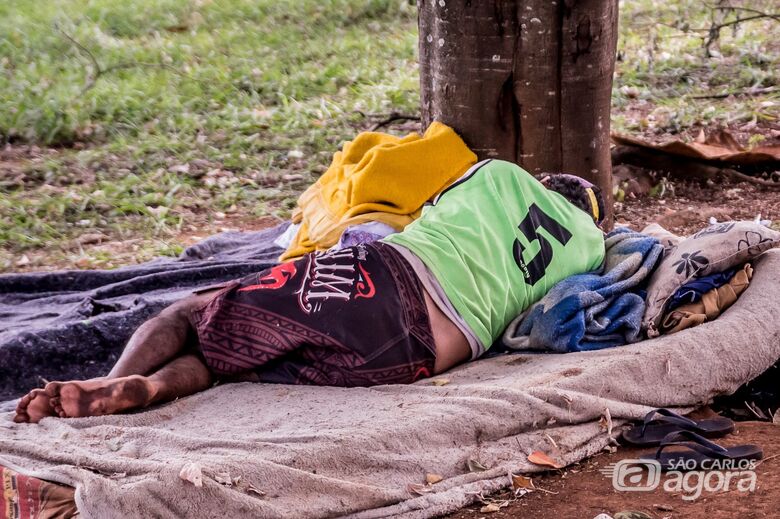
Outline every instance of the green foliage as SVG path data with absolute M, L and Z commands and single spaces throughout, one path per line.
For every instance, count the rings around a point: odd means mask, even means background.
M 47 248 L 49 256 L 73 254 L 75 238 L 84 233 L 102 232 L 112 240 L 142 239 L 133 259 L 144 259 L 153 254 L 174 254 L 182 247 L 176 240 L 181 234 L 220 229 L 217 211 L 249 218 L 270 214 L 288 217 L 298 194 L 321 173 L 340 144 L 371 125 L 365 114 L 417 113 L 419 102 L 417 56 L 416 7 L 403 0 L 35 0 L 0 2 L 0 141 L 57 148 L 50 152 L 34 152 L 15 163 L 9 174 L 0 173 L 0 267 L 12 267 L 20 256 Z M 779 23 L 763 19 L 723 30 L 713 49 L 721 55 L 705 59 L 699 27 L 709 27 L 713 13 L 701 0 L 626 0 L 621 3 L 620 52 L 615 81 L 613 127 L 620 131 L 675 131 L 695 123 L 777 120 L 778 92 L 722 100 L 696 99 L 692 96 L 777 85 Z M 110 258 L 95 254 L 88 266 L 111 266 Z M 771 10 L 771 0 L 753 0 L 755 7 Z
M 691 0 L 662 1 L 658 0 L 627 0 L 621 3 L 620 20 L 619 55 L 623 59 L 617 64 L 613 95 L 613 128 L 620 132 L 651 131 L 659 133 L 676 133 L 695 124 L 706 125 L 726 125 L 739 122 L 777 121 L 780 91 L 724 98 L 705 97 L 732 93 L 743 94 L 755 89 L 775 87 L 779 82 L 780 58 L 777 42 L 780 37 L 780 22 L 768 17 L 725 27 L 719 31 L 719 38 L 712 43 L 708 57 L 705 45 L 712 24 L 722 24 L 755 15 L 754 12 L 716 10 L 720 4 Z M 777 13 L 777 3 L 771 0 L 747 0 L 731 3 L 760 12 Z
M 82 233 L 99 231 L 118 239 L 141 235 L 158 253 L 175 248 L 155 245 L 154 238 L 170 238 L 180 231 L 183 221 L 214 222 L 213 211 L 230 211 L 247 215 L 275 214 L 287 217 L 301 189 L 325 168 L 334 149 L 369 124 L 363 114 L 416 113 L 419 102 L 416 56 L 416 11 L 405 2 L 382 0 L 277 1 L 265 0 L 124 0 L 23 0 L 0 4 L 0 141 L 66 147 L 53 154 L 27 161 L 21 167 L 24 184 L 0 185 L 0 265 L 26 250 L 47 246 L 67 250 L 72 239 Z M 208 164 L 192 175 L 177 167 L 195 162 Z
M 128 0 L 120 3 L 113 0 L 23 0 L 0 8 L 0 56 L 4 56 L 0 76 L 0 136 L 54 145 L 83 140 L 106 142 L 118 137 L 183 134 L 221 129 L 243 133 L 306 132 L 318 117 L 339 116 L 352 109 L 382 109 L 392 104 L 385 99 L 389 92 L 396 107 L 414 110 L 417 102 L 414 60 L 415 42 L 413 13 L 391 1 L 280 1 L 233 0 L 228 2 Z M 257 111 L 270 111 L 270 117 L 258 117 Z

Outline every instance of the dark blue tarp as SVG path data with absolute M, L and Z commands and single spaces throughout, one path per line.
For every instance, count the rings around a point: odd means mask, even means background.
M 10 274 L 0 275 L 0 402 L 17 397 L 47 380 L 81 379 L 104 375 L 115 361 L 132 332 L 144 321 L 168 305 L 198 289 L 260 271 L 275 263 L 282 250 L 272 243 L 288 227 L 286 223 L 271 229 L 255 232 L 230 232 L 213 236 L 186 249 L 179 258 L 165 258 L 138 265 L 111 270 L 95 270 Z

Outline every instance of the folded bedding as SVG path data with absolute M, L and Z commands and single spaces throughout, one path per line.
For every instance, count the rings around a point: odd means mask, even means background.
M 661 333 L 674 333 L 715 319 L 735 302 L 748 286 L 753 274 L 753 270 L 751 264 L 745 264 L 742 268 L 733 273 L 726 283 L 711 289 L 699 297 L 693 302 L 673 307 L 665 314 L 661 322 Z
M 643 285 L 650 276 L 664 249 L 657 239 L 622 227 L 610 232 L 605 239 L 606 256 L 602 269 L 596 272 L 571 276 L 558 283 L 539 301 L 510 323 L 503 336 L 503 344 L 510 349 L 524 349 L 554 351 L 559 353 L 602 349 L 641 341 L 641 321 L 645 308 Z

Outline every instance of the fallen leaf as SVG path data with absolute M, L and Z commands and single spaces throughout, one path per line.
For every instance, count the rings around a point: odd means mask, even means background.
M 450 383 L 450 379 L 433 379 L 431 382 L 432 385 L 437 386 L 442 386 L 446 385 Z
M 479 472 L 486 471 L 488 467 L 486 467 L 478 461 L 473 459 L 468 459 L 467 464 L 468 468 L 470 472 Z
M 80 236 L 76 239 L 76 243 L 80 245 L 86 245 L 100 243 L 106 239 L 105 235 L 101 233 L 87 233 Z
M 414 484 L 408 484 L 407 489 L 408 491 L 415 494 L 422 495 L 429 493 L 433 491 L 433 488 L 429 485 L 425 485 L 412 483 Z
M 443 476 L 442 476 L 438 474 L 431 473 L 427 473 L 425 477 L 426 481 L 429 485 L 432 485 L 437 483 L 443 480 Z
M 510 473 L 511 482 L 514 490 L 521 489 L 535 489 L 533 482 L 531 478 L 520 475 Z
M 260 490 L 250 483 L 247 488 L 247 491 L 250 492 L 254 493 L 260 496 L 265 496 L 266 493 L 261 490 Z
M 484 506 L 480 509 L 480 513 L 491 513 L 496 512 L 500 510 L 500 506 L 493 503 L 491 503 Z
M 184 480 L 191 482 L 194 486 L 199 487 L 203 487 L 202 474 L 202 468 L 199 463 L 195 462 L 189 462 L 184 465 L 179 473 L 179 477 Z
M 632 511 L 622 511 L 614 514 L 613 519 L 653 519 L 649 514 L 639 511 Z
M 546 454 L 540 451 L 533 451 L 528 457 L 528 461 L 536 465 L 547 466 L 558 469 L 564 466 L 556 462 Z
M 228 472 L 220 472 L 214 474 L 214 478 L 218 483 L 229 486 L 233 484 L 232 478 Z
M 189 164 L 179 164 L 173 166 L 169 168 L 169 171 L 173 173 L 188 173 L 190 169 L 190 168 Z
M 606 431 L 608 437 L 612 440 L 613 438 L 613 422 L 611 417 L 611 413 L 609 408 L 605 408 L 599 422 L 601 429 Z
M 524 496 L 533 490 L 529 489 L 525 489 L 521 488 L 519 489 L 514 490 L 514 496 L 515 498 L 519 498 Z

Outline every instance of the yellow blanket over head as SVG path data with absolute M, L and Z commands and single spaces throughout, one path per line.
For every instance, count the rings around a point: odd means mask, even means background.
M 414 132 L 402 138 L 377 132 L 364 132 L 343 146 L 342 150 L 335 153 L 331 165 L 318 181 L 308 188 L 298 199 L 298 206 L 292 215 L 292 222 L 302 224 L 287 251 L 280 256 L 280 261 L 291 260 L 313 251 L 328 249 L 337 243 L 344 230 L 349 226 L 371 221 L 383 222 L 400 231 L 417 217 L 423 204 L 460 176 L 477 161 L 477 157 L 451 128 L 434 121 L 422 136 Z

